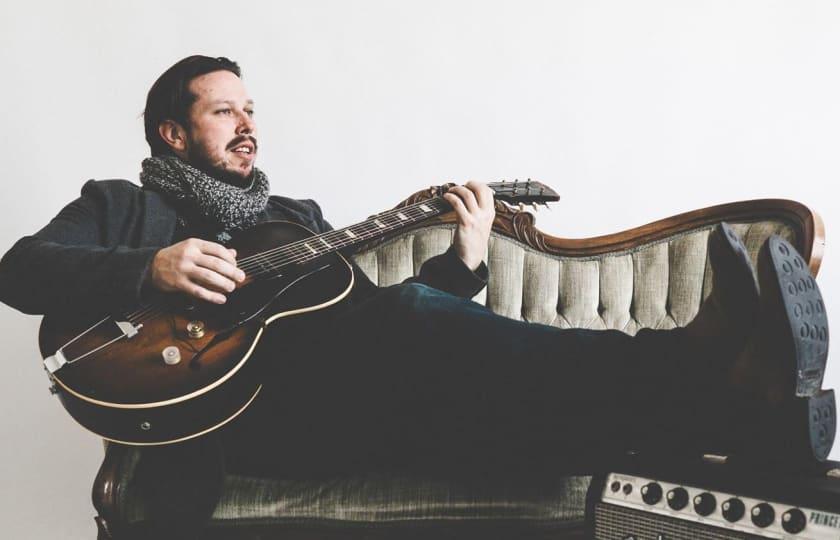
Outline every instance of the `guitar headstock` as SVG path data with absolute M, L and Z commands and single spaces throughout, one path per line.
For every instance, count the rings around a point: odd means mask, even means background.
M 559 200 L 560 196 L 551 188 L 540 182 L 529 179 L 525 181 L 514 180 L 513 182 L 504 181 L 487 183 L 494 192 L 496 198 L 512 205 L 523 204 L 530 205 L 543 204 Z

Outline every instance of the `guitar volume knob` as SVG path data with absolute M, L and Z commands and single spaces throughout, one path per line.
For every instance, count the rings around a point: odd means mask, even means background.
M 167 365 L 174 365 L 178 364 L 181 360 L 181 356 L 179 348 L 176 346 L 169 346 L 164 348 L 162 352 L 162 356 L 164 361 Z

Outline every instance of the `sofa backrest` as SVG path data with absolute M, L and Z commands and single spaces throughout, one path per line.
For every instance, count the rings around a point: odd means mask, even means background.
M 717 220 L 715 210 L 728 208 L 735 219 L 726 219 L 742 237 L 754 261 L 761 246 L 770 235 L 777 234 L 790 241 L 802 251 L 814 272 L 818 267 L 820 254 L 813 244 L 822 242 L 821 224 L 818 216 L 798 204 L 800 219 L 789 212 L 773 211 L 772 204 L 755 204 L 781 201 L 752 201 L 723 206 L 671 218 L 616 235 L 587 240 L 566 240 L 545 235 L 533 242 L 534 234 L 511 234 L 512 228 L 501 223 L 496 225 L 490 240 L 487 261 L 490 276 L 488 287 L 473 299 L 508 317 L 566 328 L 616 329 L 632 334 L 643 328 L 666 329 L 685 325 L 692 320 L 710 288 L 711 276 L 706 250 L 708 235 Z M 421 228 L 405 232 L 356 255 L 355 260 L 372 281 L 382 286 L 398 283 L 417 272 L 423 261 L 446 250 L 452 239 L 455 224 L 435 222 Z M 740 216 L 731 209 L 752 205 L 755 216 Z M 703 220 L 680 219 L 703 212 L 711 218 Z

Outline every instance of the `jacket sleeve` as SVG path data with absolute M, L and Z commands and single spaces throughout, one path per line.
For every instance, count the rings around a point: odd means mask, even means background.
M 430 286 L 453 295 L 469 299 L 475 296 L 486 286 L 488 278 L 488 269 L 483 260 L 475 272 L 468 268 L 458 256 L 454 247 L 452 246 L 444 253 L 426 260 L 421 267 L 417 276 L 406 279 L 403 283 L 418 283 Z M 313 209 L 312 217 L 318 228 L 318 232 L 324 232 L 332 230 L 332 226 L 324 219 L 320 208 L 314 200 L 308 200 Z M 364 279 L 367 283 L 360 283 L 359 286 L 369 288 L 374 286 L 363 272 L 354 263 L 354 271 L 360 281 Z
M 482 261 L 475 271 L 466 266 L 457 254 L 454 246 L 450 246 L 443 254 L 431 258 L 425 261 L 416 277 L 408 278 L 404 283 L 416 282 L 421 283 L 463 298 L 470 299 L 480 292 L 487 285 L 488 271 L 486 264 Z
M 106 245 L 103 232 L 105 228 L 120 227 L 120 223 L 110 223 L 105 200 L 91 181 L 83 187 L 81 197 L 69 204 L 41 230 L 16 242 L 0 261 L 0 300 L 24 313 L 33 314 L 70 314 L 74 312 L 108 312 L 139 304 L 141 286 L 148 268 L 159 247 L 132 248 L 121 245 Z M 116 215 L 112 219 L 127 219 Z

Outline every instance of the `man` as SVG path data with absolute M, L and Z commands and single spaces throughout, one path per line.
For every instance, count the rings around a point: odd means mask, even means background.
M 487 187 L 474 181 L 444 194 L 458 217 L 452 248 L 423 264 L 418 276 L 401 285 L 378 290 L 359 270 L 350 296 L 335 307 L 291 322 L 294 327 L 268 334 L 257 354 L 271 358 L 260 398 L 235 421 L 206 437 L 146 451 L 137 474 L 146 480 L 152 514 L 166 533 L 186 536 L 209 516 L 218 494 L 223 464 L 237 471 L 307 476 L 378 467 L 457 471 L 475 475 L 520 463 L 559 462 L 565 472 L 591 470 L 628 449 L 745 450 L 750 428 L 732 429 L 758 413 L 769 421 L 807 422 L 807 418 L 785 417 L 800 377 L 796 369 L 810 355 L 820 355 L 816 378 L 821 382 L 825 364 L 824 350 L 802 350 L 779 287 L 782 262 L 765 246 L 760 261 L 761 298 L 743 245 L 727 227 L 711 234 L 709 249 L 714 272 L 713 291 L 690 326 L 672 331 L 642 330 L 634 338 L 617 331 L 562 330 L 503 318 L 468 300 L 486 284 L 487 268 L 482 261 L 494 215 L 492 195 Z M 81 195 L 42 230 L 17 242 L 0 263 L 0 299 L 25 312 L 58 315 L 119 310 L 167 294 L 180 294 L 221 305 L 244 279 L 235 251 L 224 246 L 231 234 L 272 218 L 298 222 L 319 233 L 330 229 L 315 201 L 270 196 L 267 176 L 254 165 L 259 148 L 252 101 L 243 85 L 238 66 L 228 59 L 193 56 L 176 63 L 158 79 L 149 92 L 145 114 L 146 137 L 153 155 L 142 163 L 141 188 L 124 181 L 88 182 Z M 696 404 L 711 391 L 729 410 L 696 411 Z M 653 396 L 670 400 L 669 410 L 651 406 Z M 680 415 L 692 414 L 696 427 L 688 427 Z

